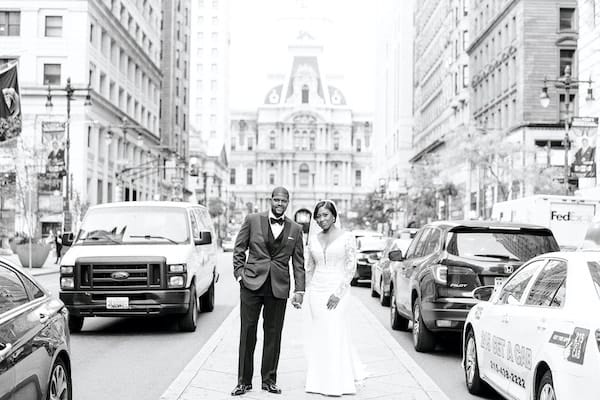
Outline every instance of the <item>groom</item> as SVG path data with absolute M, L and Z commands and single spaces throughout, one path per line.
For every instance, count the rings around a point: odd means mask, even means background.
M 253 362 L 259 315 L 264 306 L 263 321 L 264 338 L 261 370 L 262 382 L 262 389 L 272 393 L 280 394 L 281 390 L 276 384 L 277 369 L 280 351 L 281 335 L 290 287 L 289 260 L 292 259 L 295 291 L 292 303 L 297 309 L 302 305 L 305 282 L 302 230 L 301 226 L 284 216 L 289 203 L 289 192 L 284 187 L 277 187 L 272 191 L 270 211 L 247 216 L 236 239 L 233 256 L 233 264 L 234 276 L 240 284 L 240 314 L 241 322 L 238 371 L 238 383 L 231 394 L 235 396 L 241 395 L 252 389 Z

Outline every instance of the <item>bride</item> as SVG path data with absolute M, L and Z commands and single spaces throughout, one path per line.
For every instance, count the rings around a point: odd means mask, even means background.
M 337 222 L 338 213 L 335 204 L 329 200 L 319 201 L 315 208 L 311 225 L 307 246 L 306 264 L 307 286 L 305 301 L 306 323 L 306 339 L 307 373 L 305 391 L 333 396 L 356 393 L 356 382 L 365 378 L 363 368 L 348 335 L 349 329 L 346 325 L 344 316 L 348 301 L 350 282 L 354 275 L 356 266 L 356 246 L 354 236 L 349 232 L 342 231 Z

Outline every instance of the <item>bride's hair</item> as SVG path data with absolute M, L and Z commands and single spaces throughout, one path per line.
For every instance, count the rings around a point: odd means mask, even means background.
M 320 209 L 324 207 L 325 208 L 331 212 L 334 217 L 335 220 L 337 220 L 338 214 L 337 215 L 337 210 L 333 202 L 329 200 L 323 200 L 319 202 L 318 202 L 314 210 L 313 214 L 313 218 L 316 219 L 317 214 L 319 210 Z

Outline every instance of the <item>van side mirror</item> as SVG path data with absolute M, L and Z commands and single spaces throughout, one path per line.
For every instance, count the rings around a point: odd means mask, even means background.
M 202 245 L 211 244 L 212 242 L 212 235 L 210 231 L 201 231 L 200 234 L 199 238 L 196 238 L 194 242 L 195 242 L 195 245 Z
M 61 238 L 61 242 L 63 246 L 71 246 L 73 243 L 74 238 L 73 236 L 73 232 L 66 232 L 68 233 L 63 233 Z
M 472 295 L 473 298 L 482 301 L 489 301 L 494 291 L 495 287 L 493 286 L 482 286 L 473 290 Z
M 404 257 L 401 250 L 394 250 L 389 253 L 389 259 L 392 261 L 400 261 L 404 260 Z

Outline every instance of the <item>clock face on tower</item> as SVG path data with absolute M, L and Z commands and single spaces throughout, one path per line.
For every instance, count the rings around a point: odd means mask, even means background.
M 269 96 L 269 102 L 272 104 L 277 104 L 279 101 L 279 96 L 275 90 L 273 90 Z

